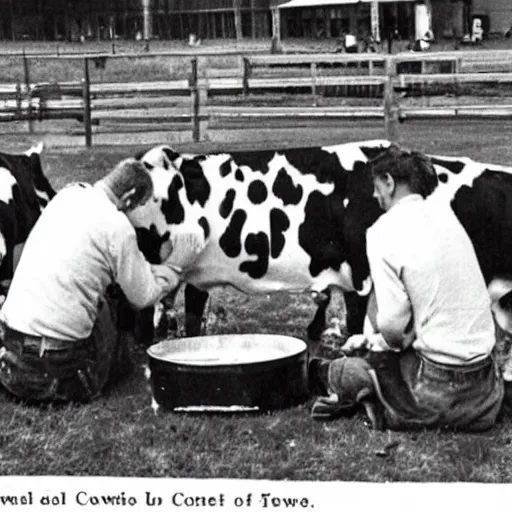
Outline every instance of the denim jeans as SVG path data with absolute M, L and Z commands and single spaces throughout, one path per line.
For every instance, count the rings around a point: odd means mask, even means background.
M 49 341 L 45 344 L 42 339 L 5 329 L 3 336 L 3 346 L 0 350 L 0 383 L 15 397 L 28 402 L 88 402 L 99 396 L 109 382 L 116 379 L 130 363 L 125 342 L 115 328 L 115 311 L 106 301 L 100 309 L 98 317 L 90 337 L 85 340 L 73 340 L 56 343 Z
M 426 358 L 413 349 L 400 353 L 371 353 L 368 360 L 376 372 L 378 383 L 377 395 L 382 406 L 386 427 L 396 430 L 430 427 L 447 427 L 469 431 L 482 431 L 492 427 L 500 410 L 504 393 L 504 384 L 495 359 L 490 357 L 481 362 L 466 366 L 457 366 L 440 364 Z

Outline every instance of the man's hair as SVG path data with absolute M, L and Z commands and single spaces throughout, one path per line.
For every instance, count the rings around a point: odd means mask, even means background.
M 153 183 L 150 175 L 142 163 L 142 162 L 133 158 L 128 158 L 118 163 L 102 180 L 119 200 L 128 191 L 135 188 L 135 192 L 132 198 L 132 203 L 135 207 L 146 197 L 152 194 L 153 188 Z
M 382 177 L 388 174 L 398 183 L 407 184 L 412 193 L 417 193 L 425 197 L 431 194 L 438 184 L 438 178 L 431 160 L 424 154 L 401 148 L 397 144 L 393 144 L 368 163 L 370 169 L 373 177 Z

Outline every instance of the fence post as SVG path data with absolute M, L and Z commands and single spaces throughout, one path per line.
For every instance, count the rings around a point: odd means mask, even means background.
M 191 74 L 190 85 L 192 97 L 192 104 L 193 138 L 194 142 L 200 141 L 200 96 L 198 82 L 198 61 L 197 56 L 191 60 Z
M 25 49 L 23 49 L 23 56 L 24 74 L 26 90 L 26 96 L 28 103 L 27 109 L 28 119 L 28 125 L 29 133 L 33 133 L 32 108 L 32 98 L 30 84 L 30 75 L 29 64 L 28 59 L 25 52 Z
M 18 119 L 22 119 L 22 95 L 21 84 L 18 82 L 16 85 L 16 115 Z
M 383 106 L 384 110 L 384 121 L 385 137 L 391 141 L 396 141 L 398 137 L 398 112 L 394 90 L 394 83 L 396 76 L 396 63 L 394 58 L 389 55 L 386 59 L 386 80 L 384 86 L 384 102 Z
M 90 85 L 88 58 L 84 58 L 84 78 L 82 82 L 83 84 L 83 92 L 84 114 L 83 118 L 85 135 L 85 141 L 87 148 L 92 146 L 91 108 Z
M 313 106 L 317 106 L 317 89 L 316 85 L 317 79 L 317 68 L 316 63 L 311 63 L 310 68 L 311 77 L 312 83 L 311 89 L 313 98 Z
M 251 72 L 251 65 L 248 57 L 243 57 L 243 94 L 246 95 L 249 93 L 249 79 Z

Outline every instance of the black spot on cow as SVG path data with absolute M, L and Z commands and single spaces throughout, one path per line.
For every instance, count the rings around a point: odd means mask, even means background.
M 436 157 L 432 157 L 431 160 L 432 164 L 437 165 L 443 167 L 454 174 L 458 174 L 462 171 L 466 164 L 464 162 L 458 161 L 447 160 L 440 158 Z
M 362 153 L 365 155 L 368 160 L 373 160 L 371 159 L 375 158 L 381 154 L 388 149 L 387 147 L 379 146 L 361 146 L 360 148 Z
M 210 185 L 204 174 L 204 173 L 201 163 L 206 157 L 202 156 L 198 156 L 193 158 L 184 160 L 183 161 L 179 169 L 183 177 L 188 200 L 192 204 L 197 201 L 202 206 L 204 206 L 210 195 L 211 189 Z
M 268 193 L 266 185 L 260 180 L 255 180 L 251 182 L 248 188 L 248 197 L 250 201 L 254 204 L 260 204 L 264 202 L 268 197 Z
M 443 183 L 447 183 L 449 178 L 447 174 L 445 173 L 440 173 L 438 176 L 439 181 Z
M 471 186 L 462 186 L 456 193 L 451 203 L 452 209 L 468 234 L 475 249 L 476 254 L 486 282 L 496 275 L 509 275 L 512 263 L 512 175 L 497 171 L 487 170 L 474 180 Z
M 225 177 L 229 175 L 231 172 L 231 159 L 228 159 L 220 165 L 219 171 L 221 177 Z
M 219 212 L 222 218 L 226 219 L 231 213 L 233 208 L 234 202 L 235 196 L 236 198 L 236 193 L 234 189 L 228 189 L 226 194 L 219 207 Z
M 228 257 L 233 258 L 240 255 L 242 246 L 241 239 L 241 233 L 247 217 L 247 213 L 242 210 L 235 210 L 225 231 L 219 239 L 219 245 L 220 247 Z
M 245 243 L 245 249 L 248 254 L 257 256 L 255 261 L 244 261 L 240 266 L 240 271 L 248 274 L 251 278 L 256 279 L 262 278 L 267 273 L 269 262 L 269 240 L 267 234 L 261 232 L 255 233 L 257 234 L 252 233 L 248 235 Z
M 163 150 L 163 152 L 171 162 L 173 162 L 180 157 L 180 154 L 170 148 L 164 147 Z
M 240 168 L 238 168 L 235 173 L 235 178 L 237 181 L 244 182 L 244 175 Z
M 183 222 L 185 217 L 185 212 L 179 196 L 179 191 L 183 186 L 183 181 L 179 175 L 175 175 L 168 188 L 167 194 L 167 198 L 162 200 L 161 210 L 168 224 L 179 224 Z
M 271 248 L 270 253 L 272 258 L 278 258 L 283 250 L 285 243 L 285 238 L 283 233 L 290 227 L 290 222 L 288 217 L 284 211 L 275 208 L 270 211 L 270 222 L 271 244 Z
M 161 245 L 169 239 L 170 234 L 168 231 L 161 236 L 158 233 L 154 224 L 151 224 L 150 229 L 137 227 L 136 232 L 138 245 L 145 257 L 150 263 L 155 264 L 161 263 L 160 254 Z
M 239 167 L 244 166 L 248 166 L 251 170 L 265 174 L 268 172 L 268 164 L 273 158 L 276 153 L 275 151 L 253 151 L 249 152 L 236 152 L 232 153 L 233 159 Z
M 151 164 L 145 161 L 143 161 L 143 164 L 146 169 L 150 171 L 153 169 L 154 169 L 154 165 Z
M 318 276 L 322 271 L 331 268 L 338 271 L 344 258 L 342 231 L 343 221 L 343 198 L 331 195 L 325 196 L 317 191 L 312 191 L 305 205 L 305 220 L 299 227 L 299 244 L 311 257 L 309 268 L 310 273 L 314 277 Z
M 335 183 L 339 187 L 343 187 L 345 176 L 344 170 L 336 154 L 326 151 L 321 148 L 302 148 L 300 149 L 286 150 L 284 154 L 288 162 L 300 172 L 303 174 L 312 174 L 321 183 Z
M 344 241 L 345 257 L 352 270 L 353 283 L 356 289 L 361 289 L 363 282 L 369 274 L 369 267 L 366 255 L 366 234 L 367 230 L 383 212 L 373 194 L 373 182 L 372 177 L 365 163 L 357 160 L 354 165 L 354 170 L 347 173 L 347 189 L 346 196 L 348 203 L 344 211 L 342 237 Z
M 203 230 L 205 238 L 206 239 L 209 237 L 210 233 L 210 226 L 208 221 L 204 216 L 200 218 L 198 222 L 201 227 Z
M 303 194 L 303 188 L 300 184 L 296 186 L 288 173 L 285 169 L 281 169 L 277 174 L 272 190 L 274 195 L 278 198 L 282 200 L 285 206 L 290 204 L 297 205 L 301 201 Z

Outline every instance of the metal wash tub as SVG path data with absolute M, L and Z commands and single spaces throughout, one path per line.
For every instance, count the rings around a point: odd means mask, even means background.
M 284 408 L 304 402 L 308 397 L 307 372 L 307 346 L 303 341 L 292 337 L 275 335 L 245 334 L 241 335 L 219 335 L 165 340 L 152 346 L 147 350 L 154 398 L 158 405 L 168 409 L 183 410 L 266 410 Z

